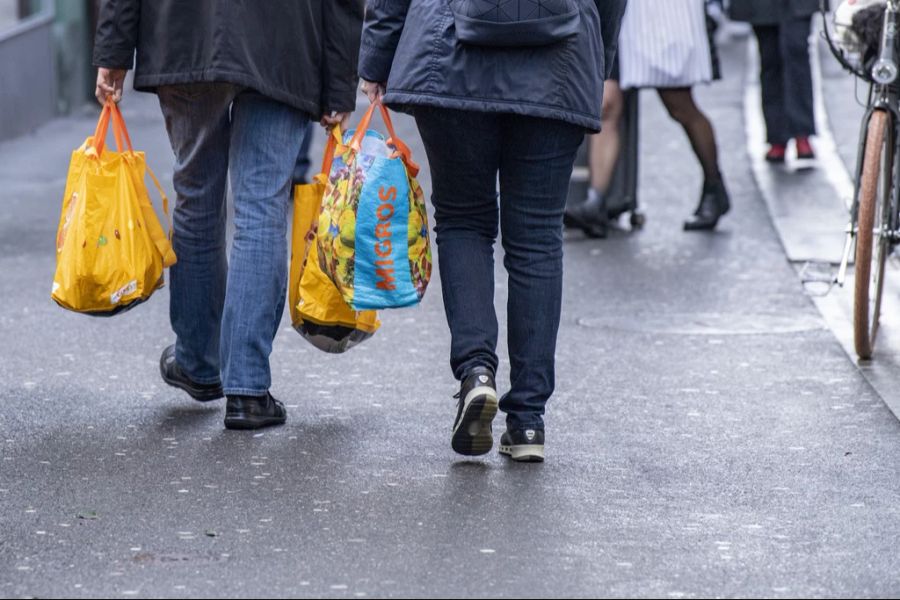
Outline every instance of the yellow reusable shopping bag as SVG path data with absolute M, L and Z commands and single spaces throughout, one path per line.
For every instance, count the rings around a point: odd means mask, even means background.
M 149 173 L 162 197 L 164 211 L 168 217 L 168 201 L 156 177 L 146 165 L 144 153 L 134 151 L 122 116 L 116 104 L 110 100 L 103 108 L 95 133 L 72 154 L 57 236 L 57 263 L 52 292 L 52 299 L 65 309 L 96 316 L 110 316 L 131 308 L 148 299 L 152 293 L 163 285 L 163 269 L 175 263 L 176 259 L 169 237 L 164 231 L 157 217 L 144 182 L 145 173 Z M 111 121 L 118 152 L 105 149 L 105 138 Z M 123 152 L 123 139 L 127 147 Z
M 295 186 L 292 234 L 292 255 L 290 267 L 289 300 L 293 327 L 306 339 L 319 349 L 331 353 L 342 353 L 372 336 L 380 325 L 375 311 L 354 311 L 344 300 L 342 295 L 331 280 L 320 268 L 316 240 L 316 230 L 323 197 L 337 142 L 341 137 L 337 127 L 332 130 L 324 156 L 322 172 L 315 177 L 313 183 Z

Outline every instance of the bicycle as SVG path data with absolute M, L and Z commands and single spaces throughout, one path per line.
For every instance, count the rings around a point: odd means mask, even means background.
M 900 183 L 900 84 L 900 55 L 896 46 L 900 17 L 900 0 L 887 0 L 879 47 L 854 47 L 846 42 L 836 42 L 828 27 L 826 0 L 822 0 L 823 34 L 832 53 L 842 66 L 869 86 L 866 110 L 862 123 L 854 182 L 854 197 L 850 209 L 850 220 L 840 268 L 834 282 L 843 287 L 852 251 L 855 247 L 855 269 L 853 308 L 854 347 L 860 359 L 867 360 L 872 358 L 879 325 L 886 261 L 900 241 L 900 207 L 898 203 L 898 187 Z

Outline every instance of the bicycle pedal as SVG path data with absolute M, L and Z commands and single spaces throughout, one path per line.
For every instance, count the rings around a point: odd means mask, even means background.
M 831 290 L 837 281 L 837 277 L 830 263 L 824 262 L 807 261 L 801 269 L 799 276 L 802 284 L 806 290 L 810 295 L 821 296 L 827 295 Z

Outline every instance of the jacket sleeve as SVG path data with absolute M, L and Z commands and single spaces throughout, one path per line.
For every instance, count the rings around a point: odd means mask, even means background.
M 376 82 L 387 82 L 394 57 L 403 29 L 411 0 L 368 0 L 362 39 L 359 66 L 359 74 L 363 79 Z
M 595 0 L 600 15 L 601 27 L 601 32 L 603 39 L 605 54 L 605 74 L 607 78 L 610 76 L 614 65 L 618 42 L 619 33 L 621 22 L 625 9 L 627 0 Z
M 137 44 L 141 7 L 141 0 L 102 0 L 99 12 L 93 56 L 93 66 L 98 67 L 120 69 L 129 69 L 133 67 L 135 49 Z
M 337 112 L 352 112 L 355 108 L 358 82 L 357 73 L 357 64 L 364 7 L 364 0 L 323 0 L 323 31 L 322 88 L 321 107 L 324 113 Z

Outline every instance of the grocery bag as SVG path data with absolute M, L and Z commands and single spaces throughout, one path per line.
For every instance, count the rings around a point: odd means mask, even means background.
M 116 104 L 110 100 L 103 108 L 94 135 L 72 153 L 56 240 L 57 262 L 51 296 L 61 307 L 74 311 L 96 316 L 110 316 L 127 310 L 145 301 L 164 284 L 163 270 L 177 262 L 171 243 L 171 224 L 167 235 L 158 219 L 144 182 L 145 173 L 150 175 L 162 199 L 163 210 L 168 218 L 168 201 L 157 179 L 147 166 L 144 153 L 134 151 L 122 116 Z M 111 121 L 117 148 L 115 152 L 105 147 L 105 138 Z
M 292 251 L 290 267 L 289 300 L 293 328 L 317 348 L 330 353 L 341 353 L 364 341 L 373 335 L 380 325 L 375 311 L 355 311 L 345 302 L 343 297 L 332 281 L 320 268 L 316 240 L 317 223 L 326 186 L 327 174 L 330 170 L 337 142 L 340 138 L 339 128 L 333 128 L 323 160 L 322 172 L 314 178 L 313 183 L 295 186 L 292 234 Z
M 368 109 L 356 131 L 347 132 L 337 149 L 330 171 L 318 224 L 317 243 L 321 268 L 337 286 L 346 302 L 356 310 L 398 308 L 416 304 L 421 301 L 431 276 L 432 263 L 427 214 L 423 192 L 415 178 L 419 168 L 412 160 L 410 150 L 396 135 L 388 111 L 379 101 Z M 367 130 L 375 109 L 380 109 L 390 137 L 386 139 L 379 132 Z

